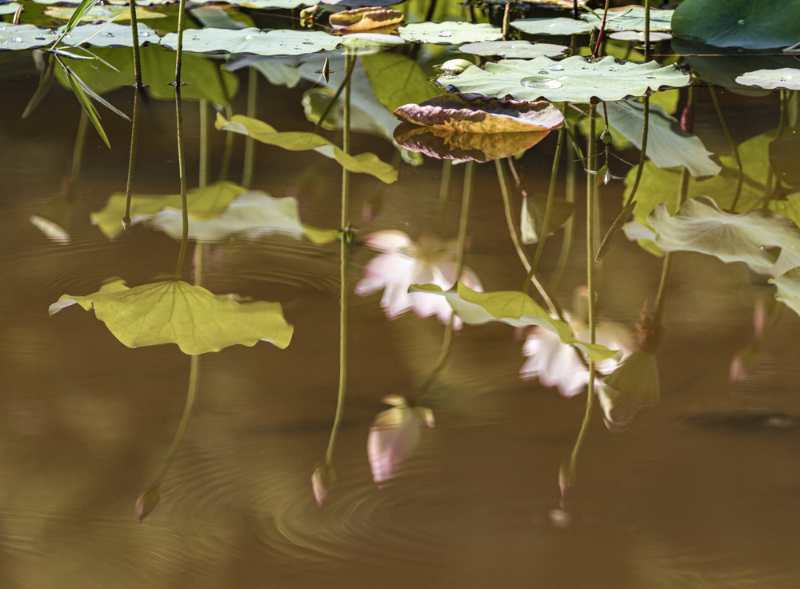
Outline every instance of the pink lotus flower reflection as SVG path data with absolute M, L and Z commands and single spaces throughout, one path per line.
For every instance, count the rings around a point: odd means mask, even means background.
M 395 395 L 384 397 L 383 402 L 393 407 L 378 414 L 372 424 L 367 440 L 367 452 L 374 482 L 379 485 L 395 477 L 403 463 L 412 455 L 421 437 L 423 426 L 431 428 L 435 425 L 433 413 L 429 408 L 409 406 L 403 397 Z
M 363 279 L 356 285 L 355 292 L 363 297 L 383 289 L 381 304 L 388 318 L 393 319 L 411 309 L 420 317 L 437 316 L 444 324 L 450 320 L 452 309 L 444 296 L 429 293 L 407 292 L 412 284 L 434 284 L 445 290 L 451 289 L 456 280 L 456 250 L 454 242 L 446 242 L 434 237 L 424 237 L 414 243 L 406 233 L 394 230 L 374 232 L 365 238 L 367 245 L 381 253 L 367 264 Z M 465 267 L 461 281 L 474 290 L 482 290 L 480 280 L 471 269 Z M 461 321 L 457 316 L 453 321 L 456 329 L 460 328 Z

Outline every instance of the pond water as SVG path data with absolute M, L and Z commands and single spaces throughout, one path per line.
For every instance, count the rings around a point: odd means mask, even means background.
M 162 211 L 137 209 L 125 231 L 121 221 L 129 162 L 130 123 L 98 106 L 112 149 L 105 147 L 72 94 L 58 81 L 31 116 L 21 118 L 41 75 L 31 51 L 0 52 L 2 176 L 0 374 L 3 425 L 0 431 L 0 586 L 11 588 L 60 587 L 438 587 L 791 588 L 800 584 L 797 554 L 800 418 L 797 296 L 788 285 L 780 303 L 769 274 L 735 259 L 800 252 L 798 226 L 780 217 L 795 202 L 798 119 L 798 93 L 742 88 L 730 77 L 759 67 L 739 66 L 738 57 L 678 57 L 666 40 L 653 51 L 657 60 L 692 65 L 693 87 L 653 93 L 666 132 L 653 123 L 650 140 L 662 156 L 698 168 L 724 164 L 714 179 L 691 178 L 688 195 L 714 198 L 726 216 L 739 180 L 733 146 L 743 166 L 739 214 L 775 223 L 764 227 L 701 219 L 693 235 L 708 236 L 661 258 L 618 230 L 592 272 L 598 343 L 647 355 L 646 366 L 619 383 L 619 399 L 603 383 L 586 421 L 586 363 L 544 327 L 525 326 L 511 300 L 505 322 L 455 317 L 444 294 L 406 293 L 410 284 L 435 282 L 447 289 L 463 253 L 464 281 L 487 292 L 528 289 L 526 263 L 540 255 L 535 275 L 580 340 L 587 341 L 587 219 L 594 226 L 592 253 L 620 211 L 636 175 L 639 135 L 644 124 L 598 104 L 594 123 L 599 136 L 608 110 L 613 142 L 595 142 L 596 193 L 587 216 L 588 104 L 566 105 L 569 133 L 554 131 L 512 161 L 497 159 L 470 145 L 453 162 L 399 150 L 390 137 L 398 122 L 377 98 L 362 56 L 353 60 L 350 154 L 370 152 L 400 171 L 396 182 L 386 183 L 368 173 L 347 173 L 348 230 L 340 233 L 343 168 L 319 151 L 289 151 L 214 128 L 215 117 L 248 114 L 284 131 L 316 132 L 341 146 L 342 130 L 314 128 L 303 108 L 316 99 L 318 116 L 348 69 L 340 51 L 289 58 L 195 58 L 186 62 L 182 136 L 191 225 L 206 237 L 185 243 L 182 276 L 216 294 L 236 293 L 242 303 L 277 301 L 293 333 L 286 350 L 265 341 L 192 356 L 174 345 L 126 346 L 162 329 L 214 340 L 214 330 L 242 333 L 261 319 L 224 317 L 175 295 L 169 305 L 196 311 L 176 327 L 156 296 L 129 312 L 118 307 L 85 312 L 77 305 L 47 314 L 58 297 L 90 294 L 115 277 L 132 286 L 172 279 L 181 248 L 180 197 Z M 133 193 L 148 196 L 179 194 L 173 88 L 151 81 L 139 107 Z M 680 172 L 645 166 L 637 199 L 657 205 L 680 184 Z M 455 48 L 425 45 L 391 50 L 432 78 L 433 66 L 458 55 Z M 541 230 L 558 137 L 563 145 L 553 188 L 555 229 L 543 246 L 516 242 Z M 97 77 L 107 100 L 130 115 L 132 89 Z M 130 48 L 96 50 L 111 63 L 130 63 Z M 677 141 L 691 131 L 711 154 Z M 144 67 L 174 52 L 153 46 Z M 225 206 L 196 211 L 204 193 Z M 610 42 L 606 51 L 627 52 L 628 43 Z M 528 288 L 537 305 L 547 306 L 536 288 Z M 186 413 L 187 386 L 195 402 Z M 795 62 L 772 54 L 759 59 Z M 341 124 L 339 105 L 330 116 Z

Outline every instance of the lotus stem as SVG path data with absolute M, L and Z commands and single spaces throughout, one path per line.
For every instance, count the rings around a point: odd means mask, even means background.
M 643 102 L 644 111 L 643 114 L 643 127 L 641 139 L 641 149 L 640 158 L 635 177 L 633 186 L 626 200 L 620 213 L 616 216 L 608 230 L 601 240 L 596 255 L 596 260 L 600 260 L 605 254 L 611 239 L 624 224 L 632 212 L 635 206 L 635 198 L 641 183 L 647 156 L 647 149 L 649 133 L 650 103 L 650 99 L 649 94 L 645 94 Z
M 444 160 L 442 164 L 442 172 L 439 190 L 439 202 L 443 205 L 447 200 L 449 195 L 452 172 L 452 160 Z
M 242 182 L 242 186 L 249 189 L 252 183 L 254 164 L 255 140 L 248 135 L 245 139 L 243 162 Z M 258 85 L 259 80 L 256 68 L 252 67 L 248 71 L 248 87 L 246 113 L 248 117 L 253 118 L 257 117 L 257 107 Z
M 189 238 L 189 218 L 183 142 L 183 126 L 181 86 L 176 84 L 175 89 L 176 125 L 176 133 L 178 165 L 179 187 L 181 200 L 182 222 L 182 229 L 179 253 L 175 273 L 178 278 L 182 275 Z
M 70 186 L 74 184 L 75 180 L 80 176 L 85 145 L 86 134 L 88 127 L 88 116 L 82 108 L 76 132 L 75 140 L 73 146 L 73 151 L 70 172 Z
M 565 131 L 563 127 L 559 131 L 555 151 L 554 153 L 544 211 L 541 234 L 538 241 L 531 264 L 531 272 L 535 272 L 538 268 L 548 238 L 552 213 L 552 209 L 555 196 L 562 151 L 565 138 Z
M 226 180 L 229 176 L 231 159 L 234 145 L 235 135 L 234 133 L 227 133 L 225 134 L 222 158 L 219 174 L 218 176 L 219 180 Z M 226 118 L 230 119 L 233 115 L 233 109 L 228 104 L 224 108 Z
M 650 0 L 644 0 L 645 22 L 645 28 L 644 53 L 645 61 L 649 60 L 650 56 L 650 41 L 651 23 L 650 4 Z
M 506 0 L 505 3 L 502 22 L 502 36 L 503 40 L 506 40 L 508 36 L 510 14 L 511 0 Z
M 346 86 L 348 86 L 355 64 L 355 56 L 347 56 L 345 57 L 346 65 L 346 71 L 345 76 L 341 84 L 337 89 L 334 95 L 331 99 L 317 122 L 316 122 L 315 127 L 321 127 L 335 104 L 336 104 Z
M 554 289 L 557 289 L 561 282 L 568 261 L 571 253 L 574 229 L 574 214 L 566 221 L 563 232 L 561 248 L 556 266 L 556 271 L 552 282 Z M 575 203 L 575 191 L 576 161 L 568 152 L 567 159 L 566 186 L 565 187 L 565 200 L 570 203 Z
M 739 202 L 743 186 L 744 178 L 744 173 L 743 166 L 737 145 L 732 135 L 720 105 L 716 91 L 713 86 L 708 85 L 709 93 L 724 136 L 734 156 L 736 162 L 738 173 L 736 190 L 730 211 L 735 212 Z
M 578 19 L 579 15 L 578 2 L 578 0 L 573 0 L 572 13 L 572 15 L 574 19 Z
M 130 14 L 130 25 L 132 36 L 133 68 L 134 72 L 134 81 L 136 92 L 139 93 L 143 91 L 143 86 L 141 64 L 139 39 L 138 18 L 136 7 L 136 0 L 129 0 Z
M 350 180 L 348 171 L 343 168 L 342 173 L 340 215 L 340 263 L 339 274 L 340 282 L 339 305 L 339 365 L 336 409 L 324 460 L 328 466 L 332 463 L 336 440 L 343 415 L 348 379 L 348 302 L 349 298 L 348 273 L 350 235 L 350 221 L 349 200 Z M 344 92 L 342 144 L 342 149 L 346 154 L 350 153 L 351 99 L 351 89 L 348 77 Z M 346 54 L 345 59 L 348 66 L 355 61 L 355 55 Z
M 609 8 L 610 0 L 605 0 L 604 7 L 603 15 L 600 28 L 597 37 L 595 44 L 592 51 L 592 58 L 594 59 L 598 56 L 600 49 L 602 45 L 605 40 L 605 35 Z
M 177 49 L 176 54 L 175 77 L 174 83 L 177 90 L 182 85 L 182 63 L 183 41 L 183 36 L 185 24 L 185 6 L 186 0 L 179 0 L 177 31 Z
M 186 399 L 178 426 L 161 467 L 152 482 L 144 493 L 140 496 L 138 504 L 145 497 L 158 492 L 162 482 L 173 462 L 178 448 L 187 430 L 192 410 L 196 400 L 197 393 L 200 356 L 192 355 L 190 361 L 190 368 Z M 150 507 L 139 511 L 139 517 L 140 521 L 144 519 L 155 506 L 154 502 Z
M 125 192 L 125 212 L 122 220 L 123 228 L 127 229 L 131 223 L 131 207 L 133 182 L 137 149 L 138 133 L 138 119 L 139 111 L 138 107 L 139 99 L 139 92 L 135 86 L 133 93 L 133 98 L 130 142 L 127 174 Z

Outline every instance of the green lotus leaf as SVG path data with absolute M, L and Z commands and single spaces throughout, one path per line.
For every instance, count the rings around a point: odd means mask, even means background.
M 267 341 L 282 349 L 288 347 L 294 329 L 284 320 L 280 303 L 264 302 L 240 302 L 235 295 L 215 295 L 203 287 L 178 280 L 159 281 L 130 288 L 121 279 L 106 284 L 97 292 L 83 296 L 63 295 L 49 307 L 51 316 L 67 307 L 77 304 L 87 311 L 93 309 L 97 318 L 102 321 L 116 338 L 127 347 L 132 348 L 174 343 L 187 355 L 196 355 L 217 351 L 233 345 L 253 346 L 260 341 Z
M 118 22 L 130 20 L 130 9 L 126 6 L 106 6 L 96 5 L 91 8 L 80 18 L 80 22 L 108 22 L 113 21 Z M 77 8 L 69 7 L 51 6 L 45 9 L 45 15 L 54 18 L 62 20 L 69 20 Z M 151 11 L 141 7 L 137 7 L 136 12 L 137 18 L 141 20 L 148 19 L 156 19 L 165 18 L 167 14 Z
M 659 108 L 651 105 L 649 114 L 647 156 L 654 165 L 660 168 L 686 167 L 693 176 L 716 176 L 721 170 L 721 166 L 711 159 L 712 154 L 698 137 L 681 131 L 677 120 L 671 117 Z M 637 148 L 641 150 L 641 140 L 644 121 L 644 107 L 641 103 L 628 100 L 607 103 L 609 125 Z
M 412 285 L 410 291 L 437 294 L 445 297 L 454 311 L 467 325 L 480 325 L 492 322 L 500 322 L 515 327 L 539 326 L 556 334 L 564 344 L 576 346 L 591 358 L 597 361 L 618 356 L 616 352 L 602 345 L 577 341 L 570 326 L 565 322 L 551 317 L 549 313 L 526 294 L 520 291 L 512 291 L 478 292 L 459 282 L 456 290 L 444 291 L 434 284 L 420 285 Z
M 494 56 L 517 59 L 532 59 L 540 56 L 555 57 L 560 56 L 568 50 L 568 46 L 544 43 L 533 43 L 523 40 L 512 40 L 508 41 L 489 41 L 474 43 L 470 43 L 460 46 L 459 51 L 463 53 L 471 54 L 488 57 Z
M 133 37 L 130 25 L 124 25 L 113 23 L 79 25 L 66 35 L 62 41 L 65 45 L 76 46 L 87 44 L 96 47 L 133 47 Z M 158 44 L 159 36 L 155 31 L 144 23 L 139 23 L 138 28 L 138 38 L 140 46 L 149 43 Z
M 702 42 L 719 47 L 739 47 L 749 49 L 764 49 L 784 47 L 797 43 L 800 38 L 800 0 L 683 0 L 675 11 L 672 23 L 674 36 Z
M 48 29 L 42 29 L 33 25 L 26 24 L 16 25 L 0 22 L 0 50 L 24 50 L 37 48 L 51 45 L 56 38 L 55 32 Z
M 203 27 L 210 28 L 216 28 L 237 30 L 255 26 L 252 19 L 243 13 L 216 5 L 200 5 L 190 9 L 190 13 Z
M 458 45 L 475 42 L 500 40 L 502 36 L 502 30 L 487 23 L 480 23 L 476 24 L 464 22 L 449 21 L 438 23 L 429 22 L 415 23 L 400 27 L 398 31 L 400 35 L 405 41 L 434 44 Z
M 407 56 L 396 53 L 379 53 L 362 57 L 360 61 L 368 78 L 375 97 L 381 104 L 391 111 L 405 104 L 412 103 L 420 103 L 441 94 L 441 90 L 433 84 L 417 62 Z
M 9 15 L 14 14 L 21 5 L 15 2 L 8 2 L 0 5 L 0 16 L 5 15 Z
M 800 167 L 797 159 L 800 148 L 800 129 L 796 129 L 792 128 L 787 130 L 773 140 L 769 145 L 769 159 L 773 170 L 780 184 L 786 185 L 793 189 L 800 189 Z
M 188 207 L 190 218 L 198 220 L 213 218 L 222 214 L 236 197 L 244 193 L 246 189 L 230 182 L 223 181 L 201 188 L 190 190 L 187 195 Z M 182 204 L 180 194 L 158 196 L 132 195 L 131 204 L 131 220 L 133 224 L 148 220 L 165 209 L 181 210 Z M 123 228 L 121 222 L 125 212 L 126 198 L 123 193 L 116 193 L 111 196 L 102 210 L 91 214 L 91 220 L 110 240 L 119 235 Z M 193 227 L 194 221 L 190 225 L 190 231 Z
M 645 31 L 645 9 L 641 6 L 626 6 L 609 10 L 606 25 L 606 31 Z M 650 32 L 670 32 L 674 10 L 658 9 L 650 8 Z M 581 17 L 588 22 L 599 28 L 603 18 L 603 9 L 596 9 L 593 13 L 585 14 Z
M 782 68 L 778 69 L 764 69 L 746 72 L 735 79 L 736 83 L 746 86 L 754 86 L 765 89 L 771 90 L 780 89 L 795 90 L 800 90 L 800 69 L 796 68 Z
M 592 23 L 576 19 L 561 17 L 553 18 L 538 18 L 515 20 L 510 23 L 512 27 L 525 33 L 531 35 L 569 36 L 574 35 L 589 34 L 596 26 Z
M 653 61 L 646 63 L 619 62 L 612 57 L 606 57 L 593 63 L 580 56 L 573 56 L 560 61 L 554 61 L 546 57 L 541 57 L 531 60 L 503 60 L 485 65 L 485 70 L 473 65 L 456 76 L 442 76 L 436 81 L 443 86 L 456 88 L 460 93 L 472 93 L 501 98 L 509 96 L 519 100 L 534 100 L 542 98 L 555 102 L 587 103 L 594 99 L 609 101 L 620 100 L 629 96 L 643 96 L 648 90 L 655 91 L 664 87 L 681 87 L 690 84 L 690 77 L 673 65 L 661 66 Z
M 758 210 L 743 214 L 730 213 L 720 209 L 714 201 L 706 198 L 693 198 L 686 201 L 677 214 L 671 215 L 664 205 L 659 205 L 647 220 L 655 234 L 655 243 L 662 251 L 671 252 L 678 251 L 695 252 L 716 257 L 726 263 L 741 262 L 749 266 L 756 273 L 778 276 L 800 265 L 800 233 L 792 223 L 781 217 Z
M 770 210 L 793 222 L 800 229 L 800 193 L 789 194 L 784 200 L 771 200 L 769 204 Z
M 792 309 L 796 313 L 800 316 L 800 270 L 795 270 L 770 280 L 777 288 L 776 299 L 782 302 Z
M 344 168 L 351 172 L 371 175 L 385 183 L 392 183 L 396 181 L 398 174 L 397 169 L 379 159 L 375 154 L 365 153 L 356 155 L 348 154 L 326 139 L 317 134 L 306 132 L 280 132 L 263 121 L 239 115 L 235 115 L 229 120 L 218 113 L 215 125 L 217 129 L 237 133 L 251 137 L 257 141 L 291 151 L 302 151 L 313 150 L 320 154 L 335 160 Z
M 253 28 L 234 30 L 228 29 L 206 28 L 185 31 L 183 41 L 183 50 L 188 52 L 203 53 L 223 52 L 234 54 L 252 54 L 265 56 L 300 55 L 333 50 L 340 44 L 341 38 L 319 31 L 271 30 L 266 32 Z M 164 36 L 161 42 L 163 46 L 173 49 L 177 48 L 177 34 L 171 33 Z

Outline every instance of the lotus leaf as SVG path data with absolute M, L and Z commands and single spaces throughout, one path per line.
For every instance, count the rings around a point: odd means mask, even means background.
M 540 57 L 533 60 L 503 60 L 485 65 L 485 70 L 473 65 L 457 76 L 441 76 L 437 83 L 447 87 L 453 87 L 463 93 L 474 93 L 501 98 L 509 96 L 519 100 L 534 100 L 542 98 L 555 102 L 578 102 L 587 103 L 594 99 L 609 101 L 620 100 L 629 96 L 642 96 L 649 90 L 654 91 L 664 87 L 681 87 L 690 84 L 690 77 L 673 65 L 662 66 L 653 61 L 646 63 L 619 62 L 610 56 L 593 63 L 580 56 L 573 56 L 560 61 L 554 61 L 546 57 Z
M 486 134 L 547 131 L 561 127 L 565 118 L 559 109 L 544 101 L 537 102 L 491 99 L 461 95 L 448 95 L 433 98 L 420 104 L 408 104 L 395 109 L 395 115 L 410 123 L 422 126 L 439 128 L 451 132 Z
M 203 287 L 178 280 L 169 280 L 145 284 L 130 288 L 120 279 L 106 284 L 97 292 L 83 296 L 63 295 L 49 309 L 51 316 L 76 303 L 87 311 L 93 309 L 97 318 L 104 322 L 113 335 L 127 347 L 134 348 L 171 343 L 177 344 L 181 351 L 188 355 L 197 355 L 220 350 L 233 345 L 253 346 L 260 341 L 267 341 L 282 349 L 287 347 L 291 341 L 293 328 L 284 320 L 280 303 L 262 302 L 240 302 L 235 295 L 215 295 Z
M 573 35 L 588 34 L 595 28 L 594 24 L 582 20 L 578 20 L 570 18 L 558 17 L 554 18 L 535 18 L 511 21 L 510 25 L 526 34 L 535 35 L 569 36 Z
M 506 58 L 523 59 L 530 59 L 541 56 L 556 57 L 567 51 L 567 46 L 544 43 L 533 43 L 523 40 L 512 40 L 510 41 L 489 41 L 474 43 L 470 43 L 463 45 L 459 48 L 459 52 L 483 56 L 497 56 Z
M 598 344 L 592 344 L 578 341 L 569 325 L 563 321 L 554 318 L 525 293 L 516 291 L 477 292 L 460 281 L 455 290 L 444 291 L 434 285 L 413 285 L 411 291 L 438 294 L 445 297 L 455 312 L 467 325 L 479 325 L 497 321 L 515 327 L 539 326 L 558 335 L 563 343 L 575 346 L 594 360 L 602 360 L 616 356 L 617 352 Z
M 235 114 L 229 121 L 218 113 L 216 121 L 216 129 L 238 133 L 252 138 L 262 143 L 279 147 L 291 151 L 300 151 L 313 150 L 325 156 L 335 160 L 345 169 L 354 173 L 363 173 L 371 175 L 386 183 L 392 183 L 397 180 L 398 172 L 394 167 L 380 160 L 376 155 L 369 153 L 354 155 L 346 153 L 326 139 L 313 133 L 305 132 L 280 132 L 266 123 L 255 119 Z
M 796 68 L 783 68 L 779 69 L 764 69 L 747 72 L 739 76 L 735 79 L 736 83 L 746 86 L 754 86 L 770 90 L 781 89 L 795 90 L 800 90 L 800 69 Z
M 336 49 L 340 42 L 340 38 L 321 31 L 272 30 L 267 32 L 252 28 L 236 30 L 207 28 L 188 31 L 184 32 L 183 47 L 184 51 L 199 53 L 224 52 L 234 54 L 253 54 L 265 56 L 290 55 L 300 55 Z M 177 48 L 177 34 L 171 33 L 164 36 L 161 42 L 163 46 L 173 49 Z
M 609 31 L 634 31 L 643 32 L 645 28 L 645 9 L 641 6 L 625 6 L 609 10 L 605 29 Z M 650 32 L 670 32 L 674 10 L 656 9 L 650 8 Z M 591 13 L 583 15 L 584 19 L 599 28 L 603 15 L 603 9 L 598 9 Z
M 749 49 L 764 49 L 784 47 L 797 43 L 800 38 L 800 0 L 683 0 L 675 11 L 672 24 L 674 36 L 702 42 L 719 47 L 739 47 Z
M 410 24 L 399 28 L 399 33 L 402 38 L 409 42 L 456 45 L 485 41 L 494 41 L 502 38 L 502 31 L 498 28 L 486 23 L 475 24 L 465 22 L 448 21 L 439 23 L 426 22 Z

